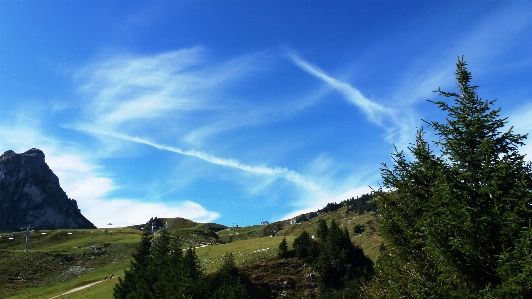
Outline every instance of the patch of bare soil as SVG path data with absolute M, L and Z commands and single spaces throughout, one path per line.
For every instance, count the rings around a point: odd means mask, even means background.
M 276 258 L 272 258 L 255 264 L 239 267 L 239 273 L 241 274 L 243 282 L 246 286 L 248 290 L 248 295 L 252 298 L 260 299 L 281 298 L 315 298 L 317 294 L 316 274 L 312 270 L 309 265 L 297 258 L 288 258 L 284 259 Z

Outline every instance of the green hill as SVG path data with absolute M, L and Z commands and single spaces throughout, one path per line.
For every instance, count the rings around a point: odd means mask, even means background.
M 111 298 L 114 284 L 119 280 L 103 280 L 108 275 L 120 276 L 129 266 L 129 262 L 141 236 L 140 226 L 122 228 L 84 230 L 33 231 L 30 235 L 29 252 L 24 252 L 25 232 L 0 234 L 0 298 L 50 298 L 64 293 L 74 288 L 97 282 L 89 288 L 59 297 L 62 298 Z M 202 265 L 207 272 L 216 270 L 225 254 L 234 253 L 236 264 L 247 280 L 247 284 L 256 298 L 309 294 L 313 292 L 313 283 L 308 281 L 309 267 L 296 258 L 282 260 L 277 258 L 278 246 L 284 236 L 290 244 L 304 229 L 312 235 L 316 234 L 317 222 L 324 218 L 328 224 L 334 219 L 340 227 L 347 227 L 353 243 L 364 249 L 366 255 L 374 260 L 378 257 L 379 247 L 383 240 L 378 234 L 377 216 L 372 212 L 358 214 L 348 205 L 344 203 L 332 212 L 322 212 L 309 220 L 296 223 L 292 220 L 281 221 L 269 224 L 237 228 L 211 223 L 198 223 L 182 218 L 164 218 L 158 219 L 173 235 L 179 238 L 185 247 L 197 247 L 196 251 Z M 355 235 L 355 226 L 359 229 Z
M 141 232 L 133 228 L 114 229 L 112 233 L 105 233 L 101 230 L 35 231 L 30 234 L 29 252 L 24 252 L 25 232 L 0 234 L 0 297 L 4 298 L 16 294 L 16 298 L 49 298 L 75 287 L 103 279 L 107 275 L 121 272 L 128 266 L 131 255 L 140 239 Z

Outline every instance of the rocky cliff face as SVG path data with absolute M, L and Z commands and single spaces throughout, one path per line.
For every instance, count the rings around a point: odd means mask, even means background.
M 69 198 L 60 186 L 58 177 L 52 171 L 45 162 L 45 155 L 40 149 L 31 149 L 21 155 L 10 150 L 0 156 L 0 232 L 17 231 L 29 224 L 35 229 L 45 229 L 96 228 L 93 224 L 82 215 L 75 200 Z

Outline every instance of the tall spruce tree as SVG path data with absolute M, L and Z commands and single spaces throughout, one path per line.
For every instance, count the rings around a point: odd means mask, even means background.
M 318 238 L 321 240 L 325 240 L 327 239 L 328 231 L 328 227 L 326 222 L 325 219 L 320 219 L 318 222 L 318 228 L 316 234 L 317 238 Z
M 194 282 L 185 275 L 183 256 L 182 245 L 177 238 L 172 238 L 169 247 L 169 251 L 166 258 L 166 264 L 161 271 L 158 277 L 157 288 L 157 298 L 191 298 L 195 291 L 195 287 Z
M 438 90 L 438 95 L 455 100 L 450 103 L 443 101 L 432 102 L 447 114 L 447 123 L 427 122 L 434 130 L 438 138 L 433 144 L 439 151 L 433 151 L 420 129 L 415 142 L 409 149 L 412 159 L 408 160 L 403 152 L 393 154 L 394 164 L 391 169 L 385 165 L 382 170 L 383 186 L 378 192 L 381 215 L 381 229 L 386 241 L 386 246 L 377 263 L 376 275 L 366 291 L 366 297 L 384 298 L 532 298 L 531 220 L 532 216 L 532 167 L 518 151 L 526 136 L 513 133 L 511 129 L 504 131 L 508 119 L 500 117 L 500 109 L 491 109 L 495 101 L 483 101 L 476 93 L 477 87 L 470 84 L 472 74 L 466 69 L 467 65 L 463 58 L 458 60 L 455 74 L 459 93 Z
M 361 284 L 369 279 L 373 271 L 373 263 L 366 255 L 365 257 L 363 250 L 352 243 L 347 228 L 341 229 L 338 225 L 335 220 L 332 220 L 330 225 L 326 239 L 319 240 L 319 254 L 314 263 L 315 267 L 319 274 L 319 281 L 322 285 L 322 288 L 343 289 L 348 285 L 355 286 L 349 281 L 356 280 Z
M 145 225 L 141 240 L 135 252 L 132 257 L 133 258 L 130 264 L 130 269 L 125 271 L 124 279 L 119 277 L 119 281 L 115 286 L 113 293 L 114 298 L 126 299 L 127 298 L 151 298 L 153 291 L 151 278 L 148 273 L 148 268 L 152 261 L 151 253 L 152 237 L 147 225 Z
M 283 238 L 280 244 L 279 243 L 278 252 L 278 257 L 283 258 L 285 258 L 289 256 L 289 251 L 287 242 L 285 237 L 283 237 Z
M 312 239 L 309 233 L 304 231 L 294 239 L 293 244 L 294 255 L 297 257 L 307 261 L 312 262 L 317 256 L 319 254 L 316 242 Z
M 166 290 L 169 286 L 169 282 L 164 279 L 170 269 L 170 256 L 172 239 L 170 233 L 165 229 L 158 230 L 158 235 L 152 242 L 151 253 L 152 261 L 148 267 L 148 272 L 147 276 L 150 280 L 154 291 L 154 298 L 162 298 L 160 299 L 168 298 Z
M 230 253 L 224 256 L 222 265 L 218 269 L 216 272 L 207 275 L 205 281 L 206 279 L 207 290 L 203 298 L 210 299 L 244 299 L 248 298 L 246 289 L 242 283 L 240 282 L 238 270 L 235 263 L 234 255 Z

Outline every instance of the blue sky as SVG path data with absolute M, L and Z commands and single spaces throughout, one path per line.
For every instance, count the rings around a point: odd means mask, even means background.
M 112 1 L 0 1 L 0 151 L 13 150 L 20 153 L 34 147 L 44 150 L 46 159 L 69 197 L 76 199 L 83 214 L 99 227 L 144 223 L 151 217 L 182 217 L 201 222 L 247 225 L 287 218 L 369 192 L 371 187 L 378 187 L 381 163 L 388 162 L 395 146 L 403 150 L 414 138 L 416 129 L 423 125 L 421 119 L 442 120 L 445 116 L 425 99 L 436 99 L 433 89 L 454 90 L 454 70 L 457 57 L 464 55 L 481 98 L 494 100 L 517 132 L 528 133 L 532 128 L 532 1 Z M 521 150 L 531 156 L 532 147 L 526 146 Z

